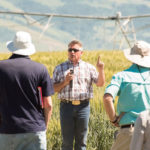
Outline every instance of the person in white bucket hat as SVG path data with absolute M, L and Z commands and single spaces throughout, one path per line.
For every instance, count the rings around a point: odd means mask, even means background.
M 126 49 L 124 50 L 124 54 L 127 59 L 131 62 L 132 62 L 132 65 L 127 69 L 117 73 L 113 76 L 110 84 L 106 87 L 104 97 L 103 99 L 105 108 L 111 123 L 115 126 L 119 128 L 115 141 L 111 148 L 111 150 L 129 150 L 130 146 L 130 144 L 134 129 L 134 125 L 139 113 L 147 109 L 150 109 L 150 55 L 150 44 L 144 41 L 137 41 L 132 48 Z M 117 107 L 117 111 L 116 113 L 114 105 L 113 103 L 115 99 L 116 96 L 118 96 Z
M 0 114 L 1 118 L 0 127 L 0 150 L 6 150 L 10 149 L 17 150 L 46 150 L 46 131 L 48 124 L 52 111 L 52 104 L 51 95 L 54 95 L 53 83 L 49 75 L 48 71 L 44 65 L 33 61 L 28 56 L 35 53 L 35 48 L 32 43 L 30 34 L 26 32 L 22 31 L 17 31 L 13 41 L 7 43 L 8 49 L 12 52 L 12 56 L 9 59 L 0 61 Z M 39 93 L 39 88 L 42 89 L 42 98 L 40 91 Z
M 125 57 L 130 61 L 140 66 L 147 67 L 149 68 L 150 66 L 150 44 L 144 41 L 139 41 L 135 43 L 133 47 L 134 48 L 129 49 L 125 49 L 124 52 Z
M 11 41 L 7 42 L 7 47 L 12 53 L 20 55 L 30 55 L 34 54 L 36 50 L 35 51 L 35 47 L 32 43 L 31 36 L 28 32 L 21 31 L 18 31 L 15 36 L 13 41 Z

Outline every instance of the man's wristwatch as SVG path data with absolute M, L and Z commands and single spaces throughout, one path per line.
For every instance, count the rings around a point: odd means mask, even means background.
M 114 124 L 117 123 L 118 119 L 118 116 L 115 116 L 115 120 L 113 121 L 109 121 Z

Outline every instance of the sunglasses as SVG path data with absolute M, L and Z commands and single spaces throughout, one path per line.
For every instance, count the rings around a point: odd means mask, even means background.
M 81 51 L 79 50 L 74 48 L 70 48 L 69 47 L 68 52 L 73 52 L 71 51 L 76 52 Z

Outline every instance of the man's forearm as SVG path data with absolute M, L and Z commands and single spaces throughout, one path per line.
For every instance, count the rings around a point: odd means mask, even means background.
M 99 73 L 98 78 L 96 85 L 101 87 L 102 86 L 105 84 L 105 79 L 104 68 L 104 64 L 101 60 L 100 56 L 99 54 L 97 61 L 97 65 L 96 65 Z
M 105 78 L 104 69 L 101 69 L 99 72 L 97 84 L 95 85 L 100 86 L 104 86 L 105 82 Z
M 43 97 L 43 102 L 44 110 L 44 114 L 46 127 L 48 127 L 48 124 L 52 114 L 52 100 L 50 96 L 46 97 Z
M 52 113 L 52 108 L 48 107 L 49 108 L 44 108 L 44 112 L 45 120 L 46 128 L 48 128 L 49 121 L 51 117 Z
M 68 83 L 64 81 L 63 82 L 54 84 L 54 91 L 56 92 L 60 92 L 61 88 L 62 90 L 67 84 L 68 86 Z
M 103 103 L 104 101 L 104 105 L 106 112 L 107 113 L 110 120 L 110 121 L 114 121 L 116 117 L 116 114 L 113 102 L 113 99 L 111 95 L 107 94 L 105 94 L 104 96 Z

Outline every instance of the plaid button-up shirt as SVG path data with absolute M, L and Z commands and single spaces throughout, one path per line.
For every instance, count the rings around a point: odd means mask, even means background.
M 92 65 L 88 63 L 81 60 L 80 60 L 78 64 L 79 65 L 73 66 L 73 64 L 69 61 L 67 61 L 55 67 L 53 74 L 53 80 L 54 84 L 56 83 L 60 83 L 64 81 L 65 77 L 70 70 L 71 69 L 75 70 L 74 71 L 74 77 L 72 83 L 72 89 L 70 85 L 71 84 L 69 84 L 62 89 L 58 94 L 58 98 L 60 99 L 71 100 L 69 101 L 76 100 L 82 100 L 89 99 L 93 97 L 93 90 L 92 83 L 96 83 L 98 79 L 98 73 L 95 67 Z

